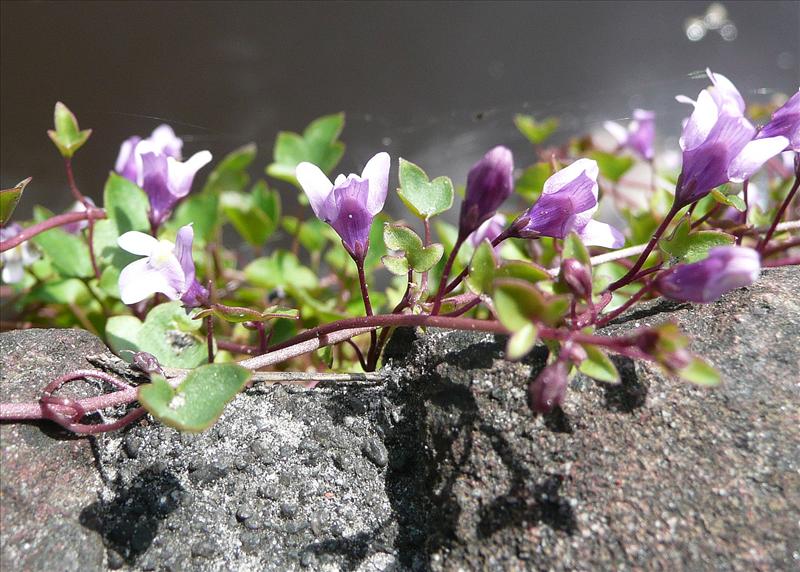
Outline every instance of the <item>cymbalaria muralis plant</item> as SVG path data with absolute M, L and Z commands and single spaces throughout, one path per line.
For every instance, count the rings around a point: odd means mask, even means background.
M 101 371 L 80 370 L 49 381 L 37 403 L 0 403 L 0 421 L 49 419 L 76 433 L 94 433 L 121 428 L 148 413 L 164 423 L 185 431 L 202 431 L 214 422 L 229 401 L 250 382 L 291 378 L 313 384 L 327 368 L 346 373 L 329 379 L 353 379 L 378 369 L 391 331 L 399 327 L 462 329 L 508 335 L 506 357 L 520 360 L 540 341 L 550 349 L 548 363 L 528 387 L 529 406 L 536 413 L 546 413 L 566 402 L 570 377 L 579 371 L 605 384 L 620 382 L 609 353 L 652 362 L 681 378 L 700 385 L 716 385 L 720 380 L 713 368 L 688 351 L 689 341 L 672 323 L 610 336 L 602 328 L 640 301 L 660 297 L 703 304 L 757 280 L 762 267 L 800 264 L 800 221 L 791 205 L 800 184 L 800 96 L 796 93 L 770 116 L 748 117 L 744 99 L 729 79 L 709 71 L 710 85 L 694 100 L 679 95 L 678 101 L 693 105 L 680 139 L 681 167 L 674 172 L 660 163 L 655 152 L 656 116 L 652 111 L 635 110 L 630 125 L 605 124 L 618 146 L 604 149 L 587 137 L 544 149 L 542 145 L 557 128 L 557 120 L 517 116 L 514 123 L 532 145 L 530 156 L 516 157 L 502 144 L 473 159 L 462 195 L 447 176 L 430 177 L 418 164 L 381 152 L 356 158 L 365 164 L 361 173 L 329 178 L 343 156 L 343 113 L 318 118 L 301 133 L 280 132 L 266 173 L 272 181 L 250 179 L 249 170 L 256 157 L 255 144 L 238 148 L 212 166 L 211 153 L 199 149 L 184 161 L 184 142 L 165 124 L 146 138 L 133 136 L 122 143 L 116 163 L 97 204 L 77 189 L 71 159 L 92 135 L 61 102 L 55 107 L 55 129 L 48 132 L 63 158 L 74 208 L 59 215 L 35 206 L 32 222 L 10 221 L 29 179 L 0 193 L 2 270 L 5 328 L 40 326 L 81 327 L 100 335 L 113 350 L 150 378 L 138 386 Z M 55 395 L 64 384 L 85 377 L 101 381 L 109 391 L 91 398 L 72 399 Z M 293 187 L 304 216 L 283 215 L 278 186 Z M 392 188 L 409 211 L 403 220 L 391 220 L 382 210 Z M 631 195 L 630 170 L 638 161 L 653 175 Z M 243 247 L 235 251 L 221 245 L 226 224 L 240 235 Z M 614 213 L 614 226 L 594 219 L 598 211 Z M 86 417 L 113 408 L 112 417 Z M 460 215 L 448 214 L 457 201 Z

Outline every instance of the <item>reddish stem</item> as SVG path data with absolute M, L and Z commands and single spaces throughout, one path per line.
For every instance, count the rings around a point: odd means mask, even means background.
M 770 227 L 765 235 L 755 248 L 759 253 L 763 253 L 764 249 L 774 233 L 776 228 L 800 186 L 800 167 L 799 165 L 795 175 L 795 180 L 791 189 L 785 198 L 774 218 Z
M 19 245 L 35 236 L 53 228 L 70 224 L 86 220 L 96 220 L 108 218 L 104 209 L 94 207 L 84 212 L 70 212 L 54 216 L 46 220 L 26 228 L 21 232 L 15 236 L 0 243 L 0 252 L 4 252 Z

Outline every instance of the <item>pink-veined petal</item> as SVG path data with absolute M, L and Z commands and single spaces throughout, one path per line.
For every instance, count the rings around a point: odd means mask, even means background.
M 746 144 L 742 150 L 733 160 L 728 169 L 728 175 L 731 181 L 736 182 L 742 182 L 746 179 L 748 179 L 771 158 L 777 155 L 788 146 L 789 140 L 785 137 L 781 136 L 753 140 Z
M 152 236 L 142 232 L 136 231 L 129 231 L 120 236 L 117 241 L 118 246 L 124 250 L 133 254 L 144 256 L 149 256 L 158 241 Z
M 297 165 L 295 175 L 301 187 L 305 193 L 316 216 L 322 220 L 325 220 L 323 210 L 324 205 L 334 186 L 322 170 L 317 166 L 308 162 L 302 162 Z
M 379 152 L 368 161 L 362 172 L 362 178 L 369 180 L 369 194 L 366 205 L 367 209 L 373 216 L 380 212 L 383 208 L 388 191 L 388 180 L 391 163 L 390 155 L 385 152 Z

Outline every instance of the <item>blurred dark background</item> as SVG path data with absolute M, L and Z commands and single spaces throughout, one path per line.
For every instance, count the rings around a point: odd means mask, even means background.
M 5 189 L 29 175 L 35 177 L 19 214 L 26 217 L 35 201 L 59 210 L 70 203 L 60 159 L 44 131 L 51 127 L 53 103 L 62 99 L 95 134 L 76 157 L 77 180 L 85 192 L 99 200 L 103 182 L 114 163 L 121 140 L 135 133 L 146 137 L 157 124 L 168 121 L 185 140 L 184 155 L 208 147 L 216 157 L 251 140 L 259 144 L 258 172 L 270 161 L 275 134 L 280 129 L 299 131 L 315 116 L 342 110 L 348 113 L 343 139 L 349 146 L 340 170 L 353 172 L 381 148 L 419 163 L 433 175 L 447 174 L 462 182 L 469 166 L 490 146 L 504 142 L 517 152 L 520 165 L 532 159 L 527 145 L 510 120 L 515 112 L 562 116 L 561 138 L 598 127 L 606 118 L 625 119 L 635 105 L 659 111 L 658 129 L 666 145 L 672 145 L 688 108 L 673 101 L 678 92 L 694 97 L 708 82 L 699 73 L 707 66 L 732 78 L 749 100 L 766 100 L 776 92 L 793 93 L 800 77 L 800 2 L 725 2 L 722 8 L 703 2 L 422 2 L 306 2 L 58 2 L 2 2 L 0 181 Z

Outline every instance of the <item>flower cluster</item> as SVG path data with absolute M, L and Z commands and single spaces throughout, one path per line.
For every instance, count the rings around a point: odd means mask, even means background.
M 144 190 L 150 201 L 149 218 L 153 227 L 158 228 L 170 215 L 175 205 L 189 193 L 196 173 L 213 159 L 210 151 L 200 151 L 184 162 L 181 161 L 182 141 L 168 125 L 160 125 L 146 140 L 134 135 L 121 145 L 115 167 L 116 172 L 135 183 Z

